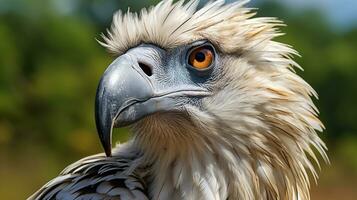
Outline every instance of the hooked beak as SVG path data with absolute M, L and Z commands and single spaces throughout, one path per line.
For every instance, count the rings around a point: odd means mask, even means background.
M 97 129 L 101 142 L 107 156 L 111 156 L 112 140 L 112 133 L 113 127 L 122 127 L 133 123 L 148 115 L 161 111 L 171 111 L 184 101 L 179 97 L 191 97 L 193 98 L 207 96 L 207 91 L 197 86 L 186 84 L 181 85 L 174 83 L 168 84 L 165 82 L 165 86 L 153 77 L 149 77 L 140 67 L 137 60 L 131 56 L 125 54 L 116 59 L 107 69 L 101 79 L 97 91 L 95 105 L 95 117 Z
M 144 75 L 139 72 L 130 58 L 126 56 L 122 56 L 113 62 L 107 69 L 101 79 L 97 91 L 95 105 L 95 115 L 97 130 L 104 149 L 107 156 L 111 156 L 111 144 L 112 130 L 120 112 L 131 105 L 141 101 L 144 101 L 153 96 L 153 90 L 148 79 L 145 78 Z M 139 115 L 143 115 L 143 113 L 133 112 L 127 119 L 123 118 L 118 123 L 123 126 L 131 121 L 134 121 Z

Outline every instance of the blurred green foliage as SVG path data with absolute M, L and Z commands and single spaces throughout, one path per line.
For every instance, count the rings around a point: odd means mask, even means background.
M 95 92 L 98 80 L 108 64 L 113 60 L 96 41 L 110 24 L 112 14 L 116 10 L 130 5 L 134 11 L 157 2 L 153 1 L 75 0 L 53 0 L 49 1 L 27 0 L 0 0 L 0 178 L 0 191 L 1 199 L 23 199 L 37 188 L 59 172 L 64 167 L 80 157 L 100 152 L 101 148 L 96 134 L 93 116 Z M 305 68 L 304 72 L 297 72 L 303 77 L 318 91 L 320 100 L 316 102 L 321 112 L 321 117 L 327 130 L 321 135 L 328 144 L 332 165 L 322 177 L 323 183 L 330 184 L 346 179 L 353 181 L 357 176 L 357 32 L 357 28 L 342 32 L 335 31 L 318 12 L 312 10 L 292 15 L 288 9 L 272 2 L 259 5 L 259 16 L 277 16 L 289 25 L 282 30 L 288 34 L 277 40 L 293 45 L 303 56 L 295 59 Z M 126 130 L 117 130 L 116 136 L 118 141 L 126 141 L 128 136 Z

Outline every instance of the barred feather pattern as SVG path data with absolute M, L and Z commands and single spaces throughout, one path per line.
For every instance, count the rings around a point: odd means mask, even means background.
M 103 154 L 94 155 L 80 160 L 69 166 L 57 177 L 45 185 L 28 199 L 31 200 L 73 200 L 104 199 L 108 200 L 112 199 L 119 200 L 143 200 L 148 199 L 147 192 L 147 186 L 143 179 L 146 174 L 140 173 L 136 170 L 132 172 L 131 168 L 134 162 L 135 157 L 128 157 L 128 155 L 132 154 L 131 151 L 126 151 L 124 156 L 107 157 Z M 141 157 L 139 156 L 135 154 L 136 157 Z M 145 172 L 145 170 L 140 171 Z
M 274 18 L 254 18 L 255 12 L 243 6 L 249 1 L 243 1 L 227 4 L 222 0 L 213 1 L 197 10 L 198 0 L 182 1 L 174 3 L 170 0 L 164 0 L 156 6 L 148 9 L 143 9 L 140 14 L 119 12 L 114 16 L 111 28 L 100 43 L 117 56 L 121 55 L 130 49 L 144 43 L 154 44 L 164 49 L 169 49 L 203 39 L 209 40 L 218 49 L 222 74 L 212 81 L 212 95 L 203 99 L 201 108 L 187 106 L 179 112 L 167 113 L 158 113 L 147 117 L 132 125 L 133 137 L 127 144 L 117 146 L 113 154 L 113 158 L 102 158 L 100 163 L 111 163 L 110 166 L 116 166 L 117 160 L 120 164 L 127 153 L 135 152 L 124 168 L 117 168 L 120 173 L 134 175 L 136 182 L 143 187 L 148 199 L 163 200 L 169 199 L 226 200 L 305 200 L 309 199 L 310 176 L 316 181 L 317 173 L 315 166 L 319 167 L 318 154 L 328 163 L 325 144 L 318 136 L 317 132 L 322 132 L 324 127 L 318 118 L 318 111 L 313 102 L 313 98 L 318 96 L 311 86 L 295 73 L 294 68 L 302 69 L 292 58 L 299 54 L 288 45 L 273 41 L 280 33 L 278 27 L 284 24 Z M 43 196 L 62 193 L 57 191 L 70 191 L 69 184 L 75 182 L 78 168 L 83 177 L 100 177 L 96 173 L 86 174 L 92 170 L 82 170 L 83 160 L 61 174 L 59 179 L 51 182 L 37 193 Z M 90 169 L 98 164 L 90 161 L 85 168 Z M 94 167 L 98 173 L 100 168 Z

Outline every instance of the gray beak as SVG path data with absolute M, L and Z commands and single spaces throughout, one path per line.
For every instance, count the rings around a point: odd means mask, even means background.
M 153 51 L 153 47 L 139 47 L 117 58 L 107 69 L 101 79 L 97 91 L 95 105 L 95 117 L 98 134 L 107 156 L 111 156 L 112 139 L 112 129 L 115 127 L 121 127 L 129 125 L 147 116 L 157 112 L 178 111 L 184 110 L 184 106 L 188 103 L 197 102 L 199 98 L 209 95 L 208 91 L 197 84 L 191 79 L 186 67 L 177 64 L 161 66 L 155 63 L 155 59 L 148 59 L 148 55 Z M 146 68 L 139 64 L 139 60 L 148 64 Z
M 132 61 L 129 56 L 123 56 L 120 57 L 111 64 L 105 72 L 100 81 L 97 91 L 95 103 L 95 115 L 97 130 L 104 149 L 107 156 L 111 156 L 111 145 L 112 130 L 115 124 L 113 123 L 118 123 L 118 126 L 124 126 L 142 117 L 145 113 L 139 111 L 137 112 L 131 112 L 131 114 L 121 118 L 118 118 L 119 113 L 125 109 L 136 103 L 145 101 L 153 96 L 154 92 L 149 80 L 144 73 L 141 72 L 138 64 Z

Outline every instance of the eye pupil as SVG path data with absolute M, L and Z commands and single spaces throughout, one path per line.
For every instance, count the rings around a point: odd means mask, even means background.
M 205 59 L 205 54 L 202 52 L 198 52 L 197 54 L 196 52 L 195 58 L 198 62 L 202 62 L 205 61 L 206 57 Z
M 204 45 L 206 46 L 197 47 L 191 51 L 190 52 L 188 59 L 188 64 L 194 68 L 198 70 L 204 71 L 205 70 L 210 68 L 211 67 L 214 60 L 214 56 L 215 56 L 213 47 L 212 47 L 208 45 Z

